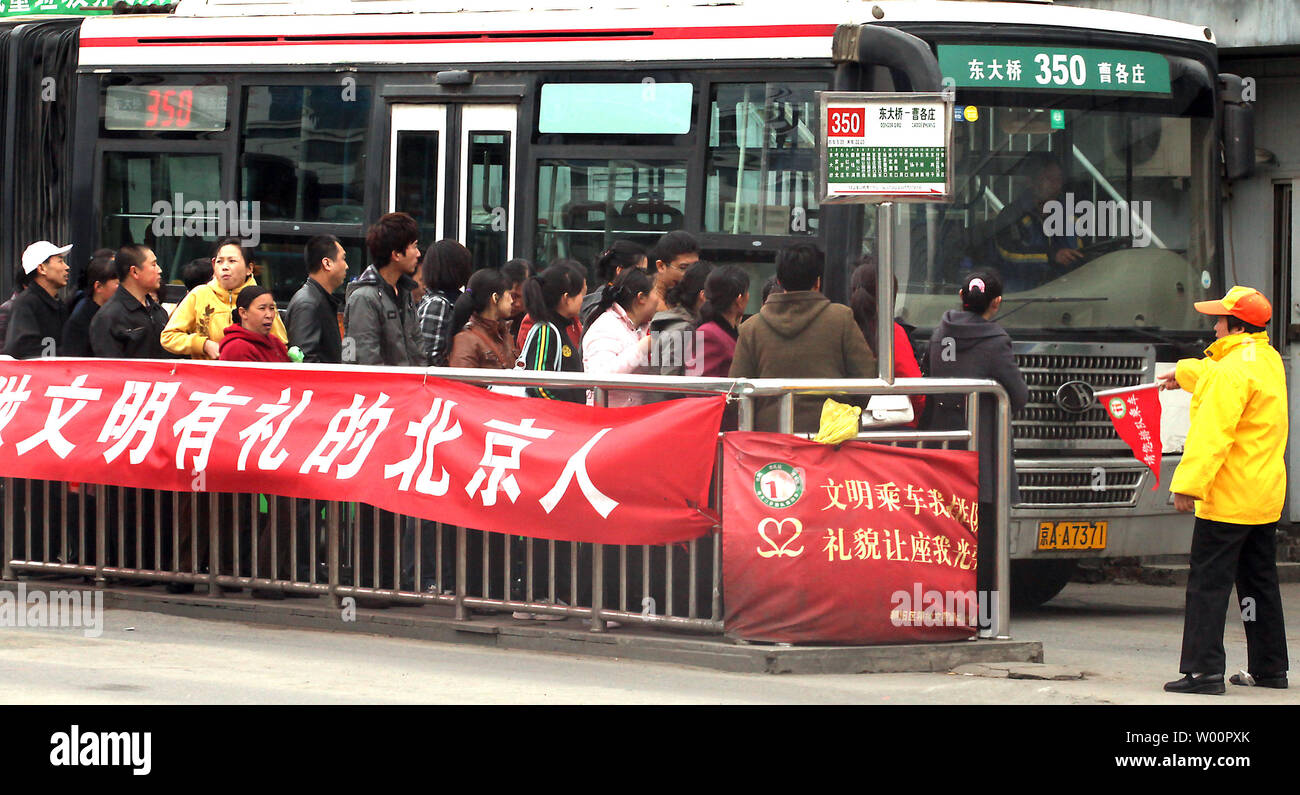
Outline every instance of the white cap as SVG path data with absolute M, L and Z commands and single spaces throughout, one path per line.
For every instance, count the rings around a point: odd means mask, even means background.
M 61 247 L 56 246 L 48 241 L 38 241 L 28 246 L 24 251 L 22 257 L 22 266 L 25 274 L 30 275 L 36 270 L 38 266 L 54 255 L 63 255 L 69 252 L 72 247 L 71 244 Z

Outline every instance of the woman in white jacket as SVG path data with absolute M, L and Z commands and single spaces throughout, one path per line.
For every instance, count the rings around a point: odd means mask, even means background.
M 656 300 L 653 295 L 653 284 L 649 276 L 638 268 L 627 268 L 603 292 L 597 317 L 583 337 L 583 368 L 586 373 L 620 374 L 637 372 L 647 365 L 651 339 L 647 333 L 649 321 L 655 312 Z M 643 402 L 641 393 L 625 391 L 609 391 L 607 406 L 614 407 L 638 405 Z

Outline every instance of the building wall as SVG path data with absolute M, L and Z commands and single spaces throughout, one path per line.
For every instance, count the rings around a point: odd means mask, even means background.
M 1300 16 L 1297 12 L 1295 0 L 1058 0 L 1056 4 L 1140 14 L 1209 27 L 1215 35 L 1220 48 L 1294 46 L 1300 43 Z
M 1231 233 L 1232 247 L 1225 238 L 1225 263 L 1231 280 L 1234 258 L 1239 279 L 1271 293 L 1273 288 L 1274 242 L 1274 186 L 1280 182 L 1300 179 L 1300 71 L 1300 58 L 1288 56 L 1269 58 L 1234 59 L 1225 56 L 1220 64 L 1223 70 L 1245 77 L 1254 77 L 1256 82 L 1255 121 L 1257 150 L 1267 150 L 1277 161 L 1259 164 L 1253 177 L 1231 185 L 1225 199 L 1225 235 Z

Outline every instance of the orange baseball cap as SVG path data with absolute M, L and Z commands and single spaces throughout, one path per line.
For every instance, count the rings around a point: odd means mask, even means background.
M 1264 295 L 1257 290 L 1249 287 L 1233 286 L 1221 300 L 1199 301 L 1194 304 L 1196 310 L 1202 314 L 1232 316 L 1252 325 L 1266 326 L 1272 315 L 1272 306 Z

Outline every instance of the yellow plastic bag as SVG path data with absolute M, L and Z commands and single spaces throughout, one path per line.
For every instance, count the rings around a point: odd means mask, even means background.
M 855 438 L 859 433 L 861 408 L 837 402 L 827 398 L 822 408 L 819 431 L 812 441 L 835 445 Z

